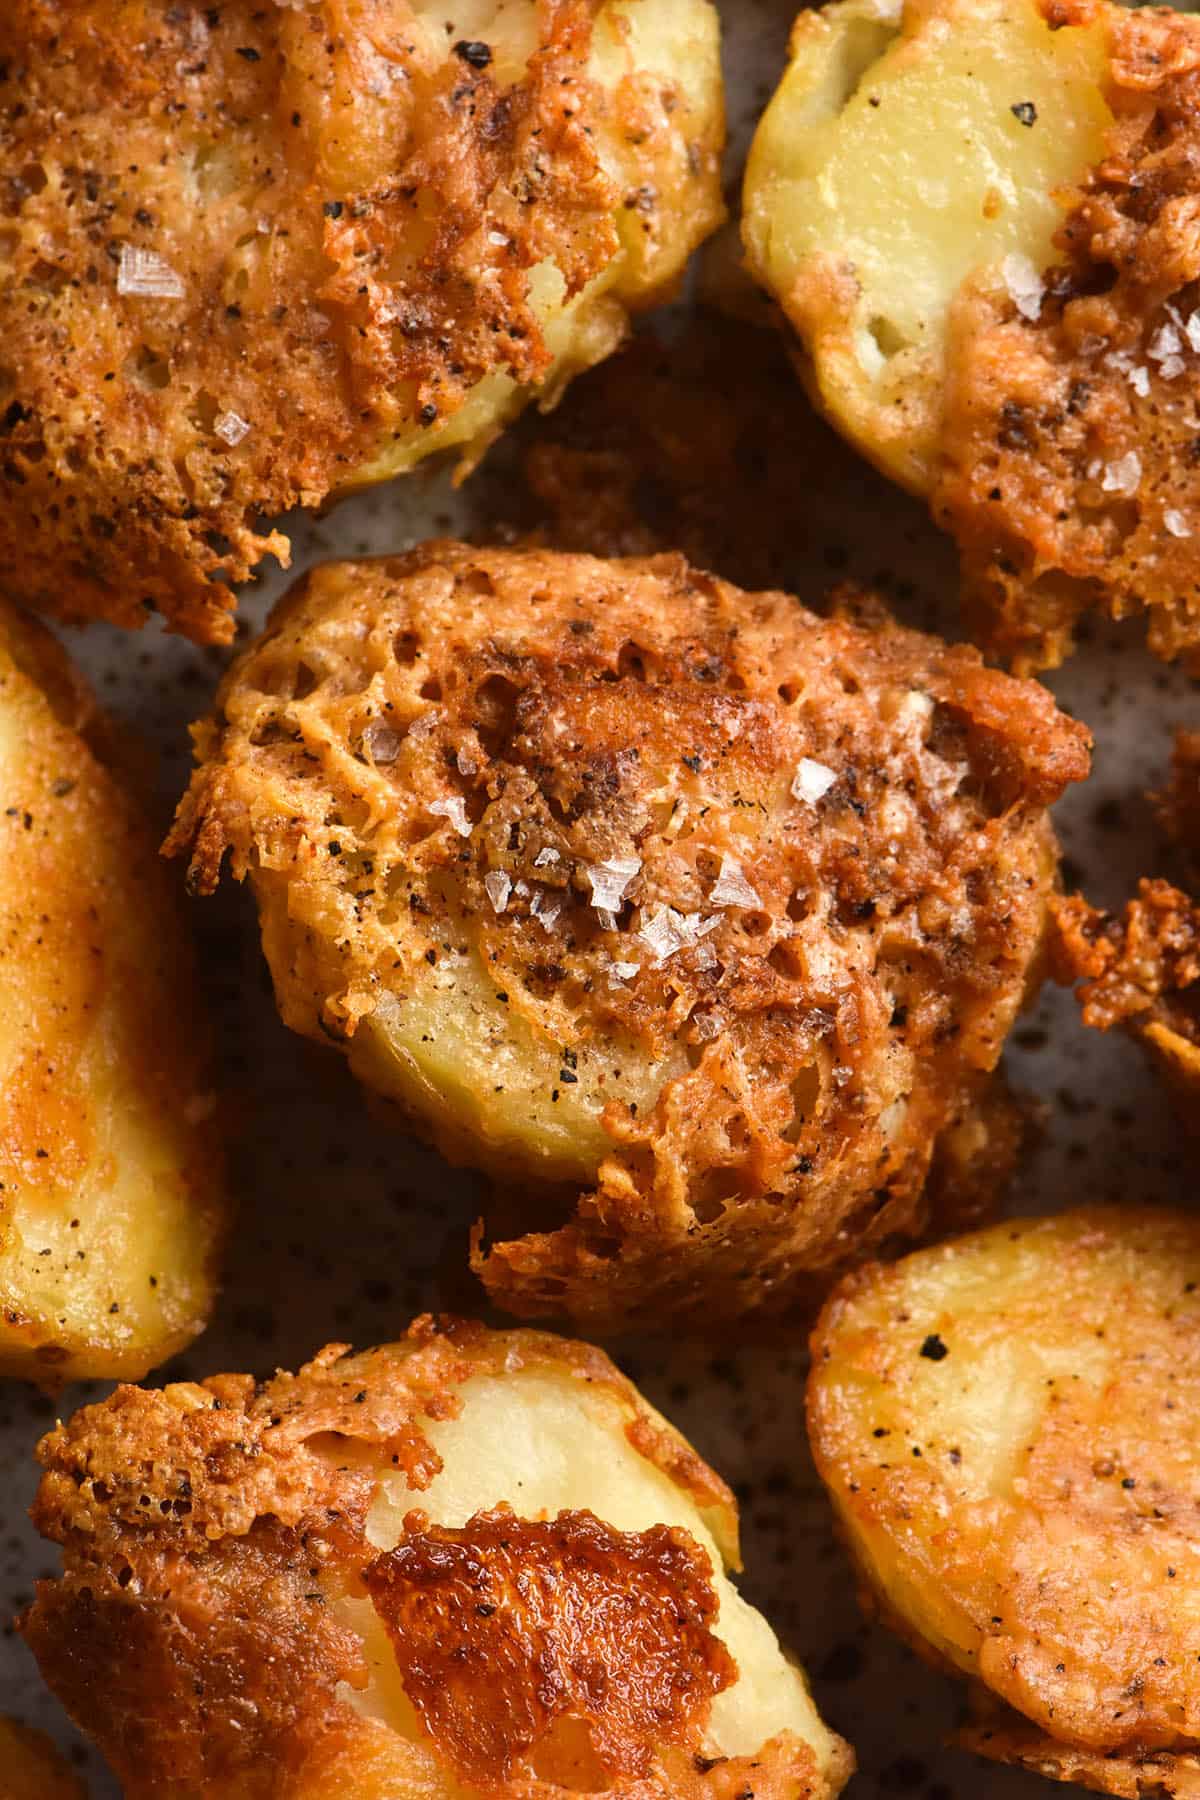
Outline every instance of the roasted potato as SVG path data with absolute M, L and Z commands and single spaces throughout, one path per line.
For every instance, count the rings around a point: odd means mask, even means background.
M 752 1787 L 761 1800 L 824 1800 L 837 1794 L 853 1766 L 849 1748 L 821 1724 L 800 1672 L 728 1578 L 739 1565 L 736 1507 L 728 1488 L 597 1349 L 541 1335 L 424 1318 L 402 1342 L 354 1356 L 334 1344 L 298 1373 L 263 1382 L 232 1374 L 155 1391 L 124 1388 L 44 1439 L 36 1524 L 65 1550 L 62 1579 L 42 1581 L 22 1628 L 51 1687 L 107 1755 L 132 1800 L 465 1800 L 484 1795 L 540 1800 L 596 1790 L 634 1800 L 729 1800 Z
M 400 473 L 435 451 L 454 450 L 469 466 L 530 398 L 550 406 L 572 374 L 604 357 L 624 336 L 629 313 L 669 294 L 692 248 L 719 222 L 723 109 L 716 12 L 708 0 L 487 0 L 433 10 L 421 0 L 233 0 L 214 8 L 152 0 L 7 0 L 0 12 L 0 433 L 0 551 L 9 593 L 62 616 L 139 624 L 154 607 L 177 629 L 205 642 L 232 636 L 233 589 L 269 551 L 286 560 L 288 540 L 262 520 Z
M 747 595 L 673 557 L 620 561 L 431 543 L 404 558 L 322 567 L 297 587 L 222 683 L 214 717 L 196 729 L 199 765 L 169 848 L 190 852 L 192 886 L 211 890 L 225 857 L 253 882 L 279 1005 L 290 1027 L 342 1047 L 353 1069 L 444 1151 L 518 1190 L 516 1231 L 476 1250 L 476 1265 L 497 1302 L 526 1316 L 563 1314 L 607 1331 L 671 1317 L 705 1328 L 715 1320 L 785 1311 L 852 1253 L 925 1226 L 930 1161 L 945 1145 L 957 1166 L 988 1164 L 998 1123 L 986 1090 L 1008 1028 L 1036 976 L 1057 854 L 1045 807 L 1088 768 L 1087 734 L 1040 689 L 984 668 L 975 652 L 876 622 L 821 621 L 782 593 Z
M 1188 1217 L 1152 1210 L 1091 1208 L 1037 1221 L 1014 1221 L 851 1275 L 830 1299 L 814 1333 L 807 1415 L 813 1452 L 868 1593 L 891 1624 L 934 1662 L 971 1679 L 996 1710 L 966 1738 L 979 1752 L 1123 1796 L 1195 1796 L 1200 1790 L 1200 1675 L 1195 1626 L 1200 1557 L 1200 1225 Z
M 112 737 L 58 644 L 41 628 L 0 605 L 0 1372 L 55 1384 L 68 1378 L 140 1376 L 190 1340 L 204 1325 L 212 1299 L 224 1208 L 208 1045 L 182 919 L 146 821 L 109 765 Z
M 1055 972 L 1064 984 L 1079 983 L 1078 996 L 1085 1024 L 1105 1031 L 1120 1025 L 1146 1052 L 1168 1086 L 1188 1131 L 1200 1131 L 1196 1102 L 1200 1099 L 1200 906 L 1164 880 L 1144 880 L 1119 918 L 1092 907 L 1081 895 L 1053 903 Z
M 44 1734 L 12 1720 L 0 1717 L 0 1792 L 6 1800 L 87 1800 L 84 1785 L 58 1754 L 51 1742 Z
M 922 497 L 958 539 L 976 632 L 1023 671 L 1062 660 L 1080 614 L 1094 607 L 1117 617 L 1144 607 L 1152 646 L 1163 656 L 1200 652 L 1200 476 L 1193 448 L 1200 373 L 1199 251 L 1192 224 L 1200 196 L 1196 171 L 1200 109 L 1200 20 L 1163 9 L 1140 11 L 1098 0 L 838 0 L 796 21 L 789 67 L 757 133 L 746 179 L 744 235 L 751 269 L 777 300 L 799 339 L 801 371 L 827 415 L 880 467 Z

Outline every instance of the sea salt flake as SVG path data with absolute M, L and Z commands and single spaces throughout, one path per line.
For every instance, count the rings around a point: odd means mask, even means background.
M 547 846 L 540 851 L 534 861 L 534 868 L 542 868 L 561 861 L 559 852 L 551 847 Z
M 1001 272 L 1008 291 L 1022 317 L 1033 322 L 1039 318 L 1045 289 L 1045 285 L 1035 266 L 1029 258 L 1019 254 L 1008 254 L 1001 262 Z
M 591 887 L 591 905 L 600 912 L 613 916 L 623 903 L 630 884 L 641 871 L 643 861 L 636 857 L 614 857 L 586 867 L 585 872 Z
M 376 765 L 387 765 L 396 761 L 401 751 L 402 739 L 400 735 L 384 724 L 375 723 L 368 726 L 364 734 L 364 743 Z
M 1181 512 L 1175 509 L 1166 509 L 1163 514 L 1163 522 L 1168 533 L 1174 537 L 1182 539 L 1189 538 L 1192 534 L 1186 516 Z
M 626 961 L 618 961 L 611 963 L 609 972 L 617 981 L 628 981 L 640 972 L 640 964 Z
M 672 908 L 660 905 L 649 918 L 644 920 L 637 935 L 647 946 L 657 963 L 661 964 L 694 941 L 688 929 L 686 919 Z
M 432 815 L 446 818 L 460 837 L 467 838 L 471 836 L 473 828 L 467 815 L 465 801 L 461 796 L 455 795 L 430 803 L 428 810 Z
M 719 960 L 715 949 L 710 943 L 702 943 L 696 946 L 694 960 L 696 967 L 702 970 L 710 969 L 716 965 Z
M 1200 309 L 1192 312 L 1184 323 L 1183 328 L 1189 344 L 1193 351 L 1200 353 Z
M 510 877 L 504 871 L 492 870 L 484 878 L 484 885 L 486 893 L 495 913 L 499 916 L 505 912 L 512 889 L 512 883 Z
M 1170 355 L 1160 364 L 1160 372 L 1165 380 L 1174 380 L 1185 371 L 1186 365 L 1182 355 Z
M 248 422 L 231 409 L 222 413 L 215 419 L 213 427 L 215 434 L 231 447 L 235 447 L 242 442 L 252 429 Z
M 117 292 L 124 296 L 176 299 L 184 298 L 186 290 L 182 278 L 157 252 L 125 244 L 121 250 L 117 279 Z
M 546 931 L 550 931 L 557 920 L 562 910 L 562 899 L 541 888 L 534 895 L 531 905 L 532 916 L 537 918 Z
M 709 896 L 711 903 L 716 906 L 732 906 L 746 908 L 762 908 L 761 898 L 747 880 L 739 863 L 726 853 L 723 857 L 718 877 Z
M 1140 460 L 1136 452 L 1131 451 L 1104 468 L 1101 484 L 1102 490 L 1126 497 L 1136 493 L 1141 481 L 1142 470 Z
M 815 805 L 837 781 L 836 773 L 820 762 L 806 757 L 799 762 L 790 792 L 794 798 Z
M 1147 353 L 1151 359 L 1162 363 L 1173 357 L 1177 357 L 1182 348 L 1182 340 L 1174 324 L 1168 323 L 1161 327 L 1150 342 Z
M 478 771 L 479 766 L 469 751 L 461 748 L 456 751 L 456 765 L 460 773 L 466 777 L 474 776 Z
M 1145 366 L 1139 364 L 1130 370 L 1127 377 L 1135 392 L 1142 397 L 1148 396 L 1150 389 L 1149 371 Z

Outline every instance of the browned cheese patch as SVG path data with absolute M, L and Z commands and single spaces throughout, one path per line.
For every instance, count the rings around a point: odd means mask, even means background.
M 1090 0 L 1044 0 L 1043 11 L 1054 27 L 1109 20 L 1110 56 L 1105 98 L 1114 115 L 1107 154 L 1071 196 L 1055 243 L 1063 262 L 1048 272 L 1036 319 L 1024 318 L 1010 294 L 967 283 L 951 308 L 939 468 L 932 495 L 934 513 L 959 540 L 969 598 L 980 634 L 1021 671 L 1061 662 L 1081 616 L 1093 608 L 1117 618 L 1145 609 L 1151 645 L 1161 656 L 1194 655 L 1200 642 L 1200 425 L 1195 402 L 1200 334 L 1200 256 L 1195 173 L 1200 113 L 1200 20 L 1166 10 L 1101 9 Z
M 441 44 L 406 0 L 371 4 L 169 6 L 162 0 L 12 0 L 0 20 L 0 545 L 10 592 L 57 615 L 139 625 L 152 607 L 199 641 L 229 639 L 235 585 L 270 551 L 287 560 L 287 540 L 263 519 L 346 488 L 390 441 L 446 424 L 478 383 L 495 373 L 536 384 L 552 364 L 530 271 L 552 260 L 569 300 L 617 255 L 621 184 L 601 165 L 597 128 L 643 160 L 638 243 L 629 254 L 629 300 L 671 281 L 688 249 L 678 237 L 710 228 L 719 208 L 715 177 L 720 118 L 697 118 L 683 90 L 633 70 L 603 90 L 588 65 L 599 0 L 541 0 L 531 11 L 529 60 L 506 57 L 502 46 Z
M 662 1747 L 698 1747 L 713 1696 L 736 1680 L 736 1665 L 709 1628 L 716 1611 L 709 1557 L 687 1532 L 662 1526 L 621 1533 L 586 1511 L 561 1512 L 553 1521 L 527 1521 L 502 1508 L 474 1516 L 461 1530 L 430 1526 L 421 1514 L 410 1514 L 403 1543 L 371 1565 L 363 1578 L 392 1643 L 407 1692 L 426 1729 L 463 1781 L 490 1792 L 519 1774 L 582 1790 L 618 1777 L 645 1777 Z

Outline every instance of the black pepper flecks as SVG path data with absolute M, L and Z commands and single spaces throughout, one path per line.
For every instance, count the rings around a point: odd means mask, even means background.
M 1024 127 L 1031 128 L 1035 123 L 1038 116 L 1035 104 L 1030 101 L 1024 101 L 1011 105 L 1010 110 L 1013 115 Z
M 935 1362 L 939 1362 L 949 1355 L 948 1347 L 937 1333 L 930 1333 L 924 1340 L 921 1346 L 920 1353 L 922 1357 Z

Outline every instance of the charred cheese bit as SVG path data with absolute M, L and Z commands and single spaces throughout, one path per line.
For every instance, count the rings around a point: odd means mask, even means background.
M 865 1585 L 889 1623 L 935 1661 L 983 1686 L 994 1708 L 964 1739 L 975 1750 L 1119 1795 L 1193 1793 L 1200 1770 L 1200 1674 L 1195 1645 L 1196 1592 L 1200 1579 L 1200 1441 L 1194 1426 L 1200 1404 L 1200 1227 L 1182 1214 L 1095 1207 L 1044 1220 L 1011 1222 L 852 1276 L 830 1300 L 814 1333 L 808 1412 L 814 1454 Z
M 1065 983 L 1079 982 L 1078 996 L 1085 1024 L 1105 1031 L 1120 1026 L 1145 1050 L 1179 1104 L 1180 1117 L 1190 1130 L 1197 1126 L 1195 1101 L 1200 1095 L 1200 906 L 1163 880 L 1141 880 L 1136 898 L 1127 903 L 1121 916 L 1112 917 L 1090 906 L 1080 895 L 1054 901 L 1055 949 L 1058 978 Z
M 269 1768 L 273 1800 L 482 1800 L 482 1796 L 599 1792 L 667 1800 L 727 1800 L 751 1784 L 759 1800 L 833 1800 L 853 1767 L 848 1748 L 821 1724 L 800 1673 L 728 1578 L 738 1564 L 736 1511 L 728 1489 L 597 1350 L 554 1338 L 423 1319 L 401 1343 L 353 1357 L 334 1345 L 298 1374 L 262 1384 L 234 1375 L 151 1393 L 125 1388 L 45 1439 L 37 1523 L 65 1548 L 62 1580 L 43 1582 L 23 1628 L 52 1687 L 113 1764 L 131 1800 L 243 1800 Z
M 211 889 L 226 854 L 254 886 L 279 1005 L 291 1027 L 342 1046 L 353 1070 L 453 1159 L 478 1166 L 531 1202 L 476 1260 L 495 1298 L 524 1316 L 568 1313 L 600 1330 L 670 1315 L 701 1326 L 756 1310 L 783 1312 L 864 1246 L 924 1227 L 932 1162 L 995 1166 L 992 1140 L 1013 1141 L 985 1092 L 1010 1024 L 1035 981 L 1056 852 L 1045 809 L 1087 766 L 1086 735 L 1039 689 L 985 669 L 975 654 L 891 625 L 817 619 L 784 594 L 747 595 L 672 558 L 620 561 L 431 544 L 403 559 L 325 567 L 299 587 L 224 681 L 214 717 L 197 730 L 200 763 L 170 846 L 191 851 L 193 884 Z
M 226 1215 L 207 1037 L 182 918 L 145 820 L 112 769 L 108 728 L 54 639 L 9 607 L 0 607 L 0 1123 L 0 1373 L 56 1384 L 70 1378 L 137 1378 L 189 1342 L 206 1324 L 216 1285 L 216 1259 Z
M 399 474 L 435 452 L 452 451 L 469 468 L 524 404 L 552 405 L 572 375 L 607 355 L 624 337 L 630 313 L 670 295 L 693 248 L 719 223 L 723 106 L 716 9 L 706 0 L 475 0 L 453 12 L 424 0 L 172 7 L 159 0 L 96 0 L 13 0 L 0 17 L 0 62 L 20 75 L 1 90 L 0 404 L 6 477 L 0 496 L 0 547 L 10 593 L 63 616 L 141 624 L 150 606 L 203 642 L 232 637 L 233 589 L 269 551 L 287 560 L 288 540 L 263 520 Z
M 828 416 L 879 466 L 929 502 L 959 543 L 974 627 L 1021 671 L 1061 661 L 1082 613 L 1147 611 L 1151 647 L 1168 658 L 1200 644 L 1196 541 L 1200 541 L 1200 486 L 1193 452 L 1195 400 L 1200 377 L 1199 255 L 1189 221 L 1194 210 L 1200 21 L 1167 10 L 1139 12 L 1098 0 L 914 0 L 893 10 L 868 0 L 842 0 L 797 21 L 789 68 L 759 130 L 747 175 L 745 237 L 751 266 L 797 331 L 802 373 Z

